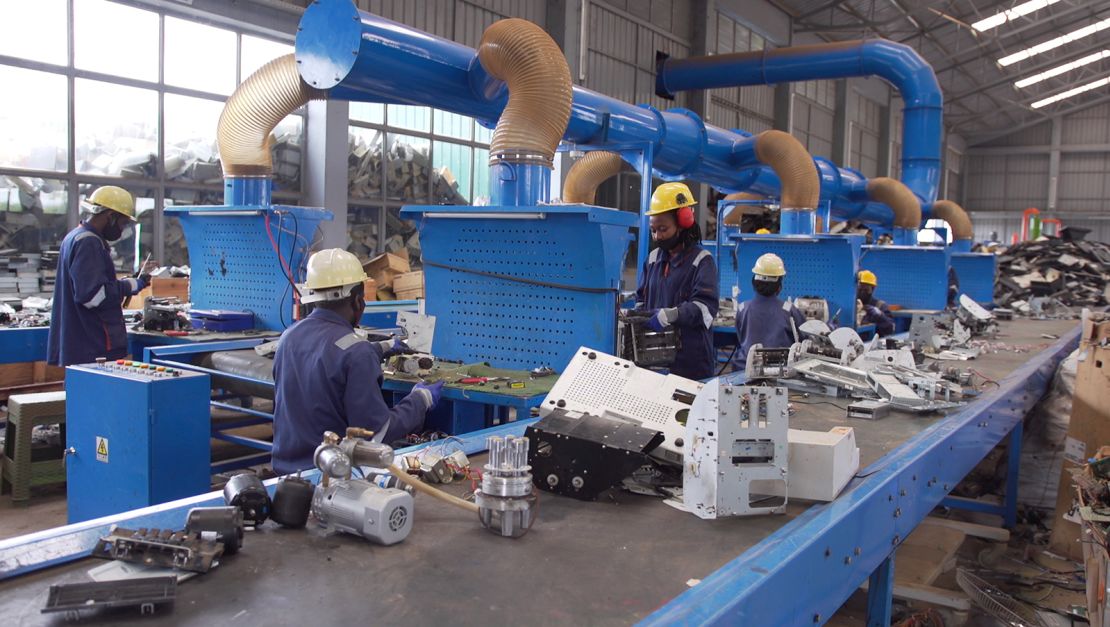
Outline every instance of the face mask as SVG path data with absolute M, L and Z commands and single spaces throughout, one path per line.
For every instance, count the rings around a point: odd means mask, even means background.
M 116 242 L 122 238 L 124 229 L 120 225 L 117 219 L 113 218 L 104 228 L 103 237 L 110 242 Z
M 680 242 L 681 238 L 681 231 L 677 231 L 674 235 L 669 238 L 662 240 L 658 240 L 657 243 L 659 247 L 667 251 L 674 249 Z

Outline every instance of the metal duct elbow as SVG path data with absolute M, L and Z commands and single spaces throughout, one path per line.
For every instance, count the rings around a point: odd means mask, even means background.
M 271 147 L 271 132 L 285 117 L 311 100 L 325 99 L 327 92 L 310 87 L 302 80 L 293 53 L 277 58 L 262 67 L 244 81 L 227 100 L 218 122 L 217 139 L 224 174 L 229 177 L 268 176 L 272 174 Z
M 972 240 L 974 236 L 971 220 L 965 210 L 955 202 L 948 200 L 938 200 L 932 206 L 932 217 L 946 221 L 952 229 L 953 240 Z
M 563 201 L 567 203 L 574 203 L 595 204 L 597 186 L 621 171 L 623 161 L 619 154 L 608 151 L 590 151 L 571 166 L 563 186 Z
M 508 101 L 493 134 L 489 153 L 491 166 L 501 162 L 538 164 L 551 170 L 555 151 L 565 132 L 570 118 L 573 91 L 569 68 L 561 49 L 542 28 L 526 20 L 513 18 L 498 21 L 485 30 L 478 51 L 479 63 L 490 75 L 507 83 L 509 94 Z
M 894 213 L 892 227 L 918 230 L 921 226 L 922 212 L 920 202 L 915 194 L 904 184 L 897 180 L 886 177 L 877 177 L 868 181 L 866 189 L 869 199 L 889 206 Z
M 820 180 L 812 157 L 801 143 L 790 134 L 775 129 L 763 132 L 756 136 L 755 153 L 760 162 L 772 168 L 781 181 L 781 196 L 780 205 L 783 210 L 812 210 L 817 207 L 820 197 Z

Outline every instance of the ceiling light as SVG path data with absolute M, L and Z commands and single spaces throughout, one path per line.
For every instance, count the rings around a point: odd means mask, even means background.
M 1088 83 L 1053 96 L 1032 103 L 1032 108 L 1039 108 L 1100 87 L 1110 85 L 1110 77 L 1105 77 L 1089 83 Z
M 1064 64 L 1015 82 L 1015 87 L 1020 88 L 1024 88 L 1058 75 L 1063 74 L 1077 68 L 1094 63 L 1110 56 L 1110 48 Z
M 972 28 L 978 31 L 983 32 L 997 27 L 1007 22 L 1015 19 L 1056 3 L 1060 0 L 1029 0 L 1010 9 L 1000 12 L 971 24 Z
M 1066 44 L 1086 37 L 1110 27 L 1110 17 L 1099 22 L 1085 26 L 1064 35 L 1059 36 L 1013 54 L 998 59 L 998 65 L 1007 66 Z

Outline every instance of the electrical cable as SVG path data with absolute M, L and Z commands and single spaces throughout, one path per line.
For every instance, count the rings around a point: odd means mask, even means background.
M 717 372 L 715 376 L 721 376 L 724 371 L 731 363 L 739 347 L 739 344 L 736 344 L 725 362 Z
M 508 275 L 442 264 L 424 259 L 423 264 L 427 266 L 483 276 L 532 285 L 544 287 L 589 293 L 619 293 L 619 288 L 583 287 L 529 279 Z

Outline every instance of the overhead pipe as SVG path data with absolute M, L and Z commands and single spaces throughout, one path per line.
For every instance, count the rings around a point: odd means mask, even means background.
M 912 47 L 882 39 L 874 39 L 801 46 L 760 51 L 675 59 L 660 56 L 657 63 L 656 92 L 663 97 L 671 97 L 681 91 L 853 77 L 878 76 L 892 84 L 900 93 L 904 102 L 901 181 L 915 193 L 926 212 L 936 200 L 940 181 L 943 96 L 932 67 Z M 840 209 L 834 201 L 833 211 Z
M 607 151 L 592 151 L 587 153 L 573 164 L 569 170 L 564 182 L 562 200 L 567 203 L 574 203 L 595 204 L 596 194 L 597 189 L 600 184 L 619 173 L 623 165 L 623 161 L 618 153 Z
M 311 87 L 302 80 L 292 53 L 270 61 L 244 80 L 227 100 L 218 122 L 217 140 L 225 181 L 225 204 L 239 206 L 261 206 L 270 204 L 272 191 L 271 132 L 284 118 L 311 100 L 323 99 L 326 95 L 324 91 Z
M 954 252 L 970 252 L 974 235 L 971 220 L 965 210 L 955 202 L 948 200 L 939 200 L 934 203 L 932 217 L 946 221 L 951 228 L 953 239 L 951 247 Z
M 891 208 L 893 215 L 893 243 L 897 245 L 917 245 L 917 233 L 920 227 L 922 214 L 920 201 L 907 186 L 897 180 L 885 177 L 877 177 L 868 181 L 866 189 L 869 199 L 876 202 L 882 203 Z

